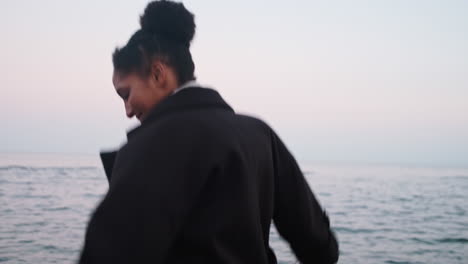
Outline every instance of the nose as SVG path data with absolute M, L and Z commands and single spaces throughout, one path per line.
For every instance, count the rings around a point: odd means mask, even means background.
M 125 102 L 125 108 L 127 117 L 130 118 L 134 116 L 134 113 L 132 108 L 128 102 Z

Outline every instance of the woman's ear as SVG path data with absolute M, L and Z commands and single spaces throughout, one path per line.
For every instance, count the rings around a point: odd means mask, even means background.
M 163 82 L 165 78 L 165 72 L 164 65 L 160 62 L 156 60 L 152 63 L 151 74 L 153 79 L 154 78 L 155 81 L 159 83 Z
M 177 77 L 175 73 L 171 67 L 164 63 L 159 60 L 154 60 L 151 66 L 151 76 L 150 76 L 152 80 L 156 85 L 158 87 L 161 89 L 166 90 L 170 92 L 174 90 L 178 87 Z

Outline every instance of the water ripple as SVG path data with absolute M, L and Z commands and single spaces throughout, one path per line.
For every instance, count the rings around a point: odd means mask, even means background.
M 436 242 L 441 243 L 457 243 L 464 244 L 468 243 L 468 239 L 462 238 L 443 238 L 445 239 L 440 239 L 436 240 Z
M 467 202 L 468 174 L 464 172 L 450 174 L 445 171 L 391 168 L 385 170 L 372 168 L 361 169 L 329 167 L 324 168 L 318 167 L 305 176 L 315 194 L 327 211 L 331 221 L 331 225 L 339 239 L 341 252 L 340 263 L 344 263 L 435 264 L 467 264 L 468 240 L 468 209 Z M 102 169 L 95 167 L 33 167 L 12 165 L 0 167 L 0 213 L 1 217 L 0 234 L 0 263 L 75 263 L 82 245 L 86 226 L 90 214 L 108 189 L 108 184 Z M 270 235 L 270 245 L 274 250 L 280 263 L 295 263 L 296 260 L 289 247 L 278 234 L 273 225 Z

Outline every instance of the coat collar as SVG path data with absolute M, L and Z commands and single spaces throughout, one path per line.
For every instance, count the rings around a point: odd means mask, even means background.
M 101 161 L 103 165 L 105 174 L 108 180 L 109 183 L 111 178 L 113 168 L 118 151 L 104 151 L 100 153 L 100 155 Z
M 139 130 L 163 116 L 167 114 L 185 110 L 209 108 L 218 108 L 233 112 L 234 111 L 223 99 L 218 92 L 212 89 L 199 87 L 190 87 L 190 89 L 184 89 L 176 93 L 165 98 L 152 109 L 141 125 L 127 132 L 127 138 L 129 139 L 135 135 Z

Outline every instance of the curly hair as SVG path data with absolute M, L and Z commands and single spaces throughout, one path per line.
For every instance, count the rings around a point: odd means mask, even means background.
M 179 84 L 195 79 L 194 73 L 195 67 L 190 51 L 190 45 L 195 33 L 195 28 L 194 15 L 186 9 L 182 3 L 178 3 L 166 0 L 150 2 L 146 7 L 143 14 L 140 17 L 140 23 L 141 29 L 137 30 L 131 37 L 126 45 L 120 48 L 116 48 L 112 56 L 113 64 L 115 70 L 123 73 L 137 72 L 143 75 L 149 75 L 151 68 L 151 64 L 154 59 L 158 59 L 174 69 L 178 80 Z

